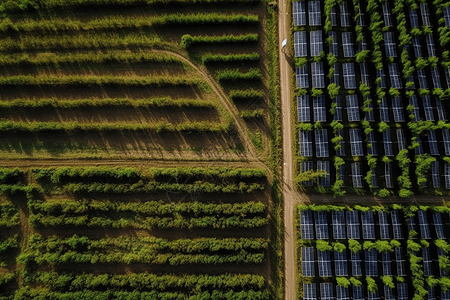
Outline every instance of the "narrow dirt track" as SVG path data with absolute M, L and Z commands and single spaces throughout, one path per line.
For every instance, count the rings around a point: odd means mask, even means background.
M 295 191 L 293 183 L 293 175 L 292 134 L 292 124 L 290 108 L 291 97 L 290 92 L 290 79 L 292 75 L 292 70 L 289 61 L 289 47 L 281 48 L 282 41 L 286 38 L 289 38 L 289 20 L 288 9 L 286 0 L 281 0 L 278 4 L 279 16 L 278 14 L 279 38 L 280 77 L 281 99 L 282 121 L 283 153 L 283 181 L 284 217 L 284 234 L 285 242 L 284 246 L 285 264 L 285 300 L 296 300 L 296 273 L 295 244 L 294 218 L 295 208 L 296 204 L 309 201 L 306 195 L 300 195 Z

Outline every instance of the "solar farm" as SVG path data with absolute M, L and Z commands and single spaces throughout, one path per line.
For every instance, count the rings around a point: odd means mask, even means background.
M 293 32 L 293 53 L 295 66 L 295 101 L 297 105 L 298 163 L 298 181 L 307 192 L 332 193 L 335 197 L 347 194 L 372 194 L 382 197 L 392 196 L 409 197 L 414 194 L 449 194 L 450 183 L 450 141 L 447 100 L 450 95 L 450 54 L 449 49 L 450 3 L 446 1 L 399 0 L 391 1 L 328 1 L 306 0 L 292 2 Z M 302 172 L 311 176 L 301 176 Z
M 450 299 L 450 262 L 449 258 L 450 248 L 446 240 L 450 223 L 448 207 L 406 206 L 394 205 L 390 208 L 384 207 L 366 207 L 356 206 L 352 209 L 347 207 L 335 206 L 318 206 L 299 206 L 298 243 L 297 254 L 299 258 L 299 299 L 339 299 L 369 300 L 382 299 Z

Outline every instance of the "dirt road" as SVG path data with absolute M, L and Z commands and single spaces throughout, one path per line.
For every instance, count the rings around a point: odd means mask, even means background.
M 292 147 L 293 143 L 292 138 L 292 123 L 290 109 L 290 103 L 291 99 L 290 90 L 290 79 L 292 75 L 292 68 L 289 62 L 289 45 L 285 49 L 281 49 L 282 42 L 285 38 L 289 38 L 289 16 L 287 12 L 288 9 L 286 0 L 281 0 L 278 4 L 279 16 L 279 41 L 280 49 L 279 53 L 280 61 L 280 76 L 281 98 L 282 120 L 283 154 L 283 186 L 285 241 L 284 249 L 285 259 L 285 300 L 296 300 L 296 270 L 295 247 L 294 215 L 295 211 L 295 207 L 297 203 L 308 201 L 305 196 L 297 194 L 293 187 L 293 164 Z

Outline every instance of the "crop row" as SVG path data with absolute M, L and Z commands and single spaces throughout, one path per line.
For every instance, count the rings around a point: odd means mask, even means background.
M 55 202 L 46 202 L 34 200 L 29 200 L 28 205 L 31 213 L 28 220 L 35 227 L 79 226 L 124 228 L 129 227 L 147 229 L 158 228 L 162 229 L 175 228 L 254 228 L 267 225 L 268 219 L 262 215 L 266 209 L 265 205 L 261 203 L 249 202 L 241 204 L 207 204 L 199 202 L 165 204 L 161 201 L 152 201 L 141 203 L 129 203 L 89 200 L 78 201 L 70 200 Z
M 137 99 L 138 100 L 122 99 L 91 99 L 69 100 L 60 100 L 55 98 L 51 99 L 17 99 L 9 101 L 0 101 L 0 108 L 10 108 L 14 109 L 19 108 L 96 108 L 117 107 L 148 108 L 186 108 L 190 107 L 199 108 L 208 108 L 212 109 L 216 106 L 213 101 L 203 100 L 200 101 L 195 99 L 173 99 L 169 97 L 163 97 L 161 98 Z
M 0 54 L 0 65 L 5 66 L 10 66 L 21 65 L 25 66 L 46 65 L 52 64 L 56 65 L 65 64 L 80 64 L 87 63 L 91 64 L 114 63 L 157 63 L 184 64 L 184 62 L 178 58 L 170 54 L 149 52 L 144 50 L 140 51 L 129 52 L 109 50 L 105 50 L 101 51 L 71 52 L 62 54 L 60 53 L 49 53 L 33 55 L 27 53 L 11 54 Z
M 248 71 L 249 72 L 243 73 L 238 70 L 240 69 L 230 69 L 218 70 L 216 73 L 216 78 L 220 83 L 229 82 L 238 82 L 244 80 L 258 81 L 262 81 L 262 75 L 259 68 L 253 68 Z
M 7 267 L 8 261 L 11 255 L 19 250 L 19 237 L 20 236 L 16 235 L 14 236 L 6 239 L 2 241 L 0 241 L 0 267 Z M 1 287 L 1 282 L 0 285 Z
M 183 4 L 187 5 L 190 4 L 231 3 L 257 3 L 257 0 L 71 0 L 62 2 L 59 0 L 39 0 L 37 1 L 23 2 L 19 3 L 12 1 L 8 1 L 0 5 L 0 11 L 4 13 L 10 13 L 28 11 L 42 11 L 58 9 L 64 9 L 64 10 L 76 8 L 105 8 L 105 6 L 116 7 L 141 6 L 164 5 L 176 4 L 178 5 Z
M 50 237 L 46 239 L 34 234 L 29 240 L 27 253 L 19 255 L 18 260 L 25 263 L 35 262 L 39 265 L 45 264 L 56 265 L 67 263 L 123 263 L 127 264 L 138 263 L 163 264 L 177 265 L 184 264 L 224 264 L 233 263 L 237 264 L 248 263 L 262 263 L 264 259 L 264 251 L 268 246 L 268 240 L 257 238 L 228 238 L 222 239 L 210 238 L 188 239 L 170 240 L 151 237 L 127 237 L 92 239 L 75 235 L 68 238 Z
M 202 63 L 204 64 L 217 63 L 221 63 L 228 62 L 226 63 L 235 62 L 254 62 L 259 60 L 260 59 L 260 55 L 258 53 L 254 52 L 255 53 L 247 54 L 231 54 L 227 55 L 217 54 L 208 53 L 203 55 L 202 58 Z
M 250 101 L 262 99 L 264 95 L 264 92 L 260 90 L 256 90 L 251 88 L 250 89 L 244 90 L 230 90 L 229 95 L 230 98 L 234 101 Z
M 183 14 L 179 14 L 160 15 L 153 17 L 131 17 L 119 15 L 83 21 L 79 19 L 61 18 L 53 18 L 48 20 L 42 19 L 37 20 L 29 19 L 14 22 L 9 19 L 3 20 L 0 24 L 0 31 L 7 33 L 38 32 L 50 32 L 54 33 L 62 31 L 74 31 L 101 30 L 106 29 L 111 30 L 129 28 L 137 29 L 175 25 L 224 24 L 245 24 L 247 23 L 254 24 L 258 22 L 258 15 L 252 15 L 213 13 Z
M 19 211 L 17 207 L 14 205 L 10 203 L 6 202 L 7 203 L 0 203 L 0 228 L 11 227 L 15 227 L 20 225 Z
M 251 34 L 236 36 L 232 35 L 218 36 L 192 36 L 187 34 L 182 36 L 181 41 L 182 46 L 187 49 L 195 44 L 202 44 L 225 43 L 256 43 L 258 40 L 258 34 Z
M 113 32 L 109 33 L 77 33 L 70 35 L 52 35 L 40 36 L 29 34 L 31 35 L 23 35 L 17 39 L 13 39 L 10 37 L 0 39 L 0 51 L 4 52 L 29 51 L 37 50 L 70 49 L 85 49 L 108 48 L 117 48 L 140 47 L 150 48 L 163 42 L 161 40 L 158 36 L 148 34 L 144 35 L 139 33 L 131 33 L 123 35 Z

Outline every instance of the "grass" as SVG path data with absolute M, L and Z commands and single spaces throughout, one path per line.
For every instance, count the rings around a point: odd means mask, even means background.
M 258 130 L 248 130 L 248 135 L 253 144 L 258 151 L 259 153 L 263 153 L 264 149 L 264 142 L 262 133 Z

